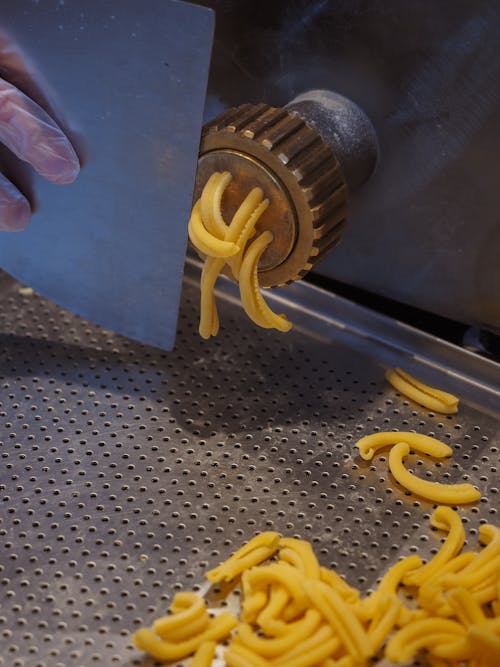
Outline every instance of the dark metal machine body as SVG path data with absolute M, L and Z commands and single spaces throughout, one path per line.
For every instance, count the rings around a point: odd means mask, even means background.
M 314 269 L 320 274 L 464 323 L 500 332 L 500 216 L 500 151 L 500 6 L 495 0 L 443 2 L 420 0 L 413 2 L 359 0 L 225 1 L 205 3 L 217 9 L 217 25 L 206 115 L 207 121 L 225 108 L 247 102 L 262 102 L 282 107 L 298 94 L 314 88 L 336 91 L 358 104 L 372 121 L 379 140 L 379 158 L 375 173 L 351 200 L 348 229 L 341 244 Z

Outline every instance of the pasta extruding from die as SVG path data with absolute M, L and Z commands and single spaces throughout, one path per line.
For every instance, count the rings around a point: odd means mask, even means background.
M 391 450 L 389 456 L 389 468 L 395 479 L 404 487 L 423 498 L 427 499 L 433 502 L 450 504 L 454 505 L 471 503 L 479 500 L 481 493 L 470 484 L 443 484 L 420 479 L 416 477 L 405 468 L 403 462 L 404 458 L 409 454 L 410 446 L 405 442 L 399 442 Z
M 331 569 L 320 566 L 309 542 L 295 538 L 281 538 L 278 533 L 267 531 L 255 537 L 208 574 L 213 582 L 230 581 L 240 589 L 238 618 L 227 612 L 209 613 L 202 598 L 194 593 L 177 593 L 168 614 L 154 622 L 152 629 L 142 628 L 133 637 L 134 644 L 162 662 L 173 663 L 193 655 L 190 667 L 209 667 L 216 653 L 216 645 L 225 639 L 224 660 L 227 667 L 371 667 L 378 658 L 387 658 L 396 664 L 407 663 L 424 653 L 431 667 L 499 667 L 500 657 L 500 530 L 491 524 L 480 526 L 480 550 L 462 552 L 465 534 L 459 514 L 447 506 L 438 506 L 431 517 L 432 527 L 446 533 L 446 540 L 426 565 L 416 554 L 404 558 L 388 569 L 373 592 L 364 598 Z M 408 607 L 409 596 L 415 601 Z
M 250 319 L 260 326 L 266 328 L 274 328 L 285 333 L 290 330 L 291 324 L 284 315 L 277 315 L 269 308 L 262 295 L 259 287 L 257 270 L 260 258 L 264 251 L 271 242 L 273 237 L 271 232 L 265 231 L 256 239 L 252 243 L 246 252 L 242 262 L 239 276 L 240 282 L 240 295 L 243 307 L 246 313 Z
M 292 325 L 284 315 L 278 315 L 273 312 L 262 296 L 258 279 L 258 264 L 263 253 L 271 242 L 273 237 L 270 231 L 264 232 L 254 240 L 247 249 L 247 244 L 254 234 L 257 223 L 269 205 L 269 200 L 264 198 L 263 191 L 257 187 L 252 189 L 241 204 L 228 225 L 225 221 L 221 210 L 223 194 L 233 178 L 229 172 L 215 172 L 210 177 L 204 187 L 200 199 L 194 204 L 188 227 L 189 237 L 194 246 L 205 258 L 200 285 L 200 318 L 199 333 L 204 339 L 217 335 L 219 328 L 219 321 L 214 292 L 216 280 L 227 263 L 235 280 L 239 282 L 241 300 L 245 311 L 252 321 L 264 328 L 274 328 L 283 332 L 289 331 Z
M 457 413 L 459 400 L 456 396 L 438 389 L 426 385 L 399 368 L 387 370 L 385 377 L 392 386 L 404 395 L 421 405 L 431 410 L 445 414 L 453 414 Z

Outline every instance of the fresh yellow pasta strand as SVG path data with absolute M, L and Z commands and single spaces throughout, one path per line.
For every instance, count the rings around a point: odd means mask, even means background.
M 263 531 L 253 538 L 239 549 L 229 558 L 224 562 L 215 568 L 206 573 L 206 578 L 212 583 L 217 583 L 223 580 L 228 567 L 232 567 L 237 562 L 255 550 L 264 547 L 270 552 L 269 558 L 277 551 L 279 543 L 280 537 L 279 533 L 272 531 Z
M 244 646 L 233 641 L 229 648 L 224 653 L 224 659 L 226 667 L 268 667 L 271 663 Z
M 177 628 L 168 630 L 168 634 L 162 638 L 172 642 L 178 642 L 186 640 L 201 633 L 208 627 L 210 620 L 208 613 L 205 615 L 194 619 Z
M 273 660 L 273 665 L 276 663 L 283 663 L 287 664 L 289 660 L 295 658 L 305 652 L 308 652 L 317 646 L 334 638 L 334 645 L 333 644 L 331 654 L 334 654 L 340 647 L 340 642 L 337 637 L 334 637 L 332 629 L 329 625 L 322 624 L 310 637 L 280 656 Z
M 183 611 L 199 605 L 200 601 L 204 606 L 204 600 L 196 593 L 191 591 L 182 591 L 175 594 L 170 607 L 170 611 L 175 614 L 177 614 Z
M 239 576 L 243 572 L 261 563 L 269 558 L 275 551 L 266 547 L 258 547 L 236 561 L 225 564 L 223 571 L 220 571 L 217 581 L 230 581 Z M 209 573 L 208 572 L 207 577 L 210 581 L 215 582 L 215 578 L 208 578 Z
M 278 583 L 288 590 L 291 597 L 296 602 L 302 605 L 306 605 L 308 597 L 303 588 L 303 578 L 296 569 L 284 562 L 280 562 L 255 568 L 248 572 L 248 580 L 252 587 L 268 586 L 273 583 Z
M 181 660 L 187 657 L 196 651 L 201 644 L 207 641 L 218 641 L 224 639 L 238 624 L 237 619 L 229 612 L 225 612 L 212 619 L 208 628 L 197 636 L 190 639 L 177 643 L 169 642 L 162 639 L 152 630 L 148 628 L 141 628 L 133 635 L 132 640 L 137 648 L 148 653 L 158 660 L 164 662 Z
M 422 565 L 422 561 L 418 555 L 412 555 L 403 559 L 391 567 L 384 575 L 376 590 L 366 598 L 360 601 L 355 607 L 356 613 L 359 618 L 366 621 L 373 617 L 380 600 L 384 597 L 390 595 L 395 595 L 402 581 L 408 572 L 413 572 Z
M 203 224 L 210 233 L 220 239 L 225 241 L 225 235 L 227 231 L 227 226 L 222 218 L 221 209 L 221 200 L 224 192 L 232 178 L 230 172 L 214 172 L 208 180 L 203 189 L 200 200 L 200 212 Z
M 312 548 L 309 542 L 294 538 L 281 538 L 279 545 L 280 548 L 279 557 L 286 562 L 291 562 L 286 558 L 290 557 L 289 551 L 296 555 L 300 564 L 300 569 L 307 578 L 314 579 L 320 579 L 320 566 Z
M 237 640 L 256 653 L 263 657 L 268 658 L 275 657 L 287 651 L 309 637 L 317 629 L 321 622 L 321 614 L 315 609 L 309 609 L 306 613 L 303 619 L 294 624 L 293 632 L 291 631 L 285 635 L 277 638 L 264 638 L 260 637 L 254 633 L 249 625 L 245 624 L 240 624 L 237 629 Z
M 443 588 L 443 582 L 448 574 L 457 572 L 463 569 L 476 558 L 476 554 L 472 552 L 465 552 L 453 558 L 441 567 L 440 571 L 431 576 L 419 587 L 418 594 L 418 601 L 420 606 L 430 611 L 434 611 L 445 602 L 444 598 L 442 594 Z
M 458 588 L 450 590 L 446 597 L 455 615 L 465 627 L 474 624 L 481 625 L 485 623 L 487 619 L 480 605 L 471 593 L 462 588 Z
M 272 617 L 266 617 L 262 623 L 261 616 L 260 614 L 257 620 L 257 624 L 262 631 L 267 635 L 271 637 L 280 638 L 289 635 L 294 634 L 296 628 L 300 628 L 302 623 L 304 622 L 304 615 L 300 619 L 289 622 L 286 622 L 281 619 Z M 310 610 L 306 610 L 306 612 Z
M 243 229 L 239 234 L 236 241 L 241 250 L 232 257 L 227 260 L 235 279 L 239 281 L 241 266 L 247 242 L 254 233 L 255 227 L 258 221 L 269 205 L 269 199 L 264 199 L 255 209 L 248 218 Z
M 428 618 L 430 614 L 424 609 L 409 609 L 402 604 L 396 622 L 397 627 L 403 627 L 418 620 L 421 620 L 425 618 Z
M 385 655 L 390 661 L 398 663 L 407 661 L 413 658 L 418 651 L 423 648 L 429 649 L 437 645 L 451 643 L 465 636 L 465 631 L 462 625 L 458 622 L 446 619 L 436 618 L 430 618 L 414 622 L 406 626 L 397 632 L 389 641 L 385 650 Z
M 214 659 L 217 645 L 216 642 L 209 641 L 207 642 L 203 642 L 198 648 L 195 654 L 189 663 L 189 667 L 211 667 L 213 659 Z
M 308 607 L 308 603 L 301 600 L 291 600 L 284 609 L 281 615 L 282 619 L 287 623 L 292 621 L 300 617 L 307 611 Z
M 389 445 L 395 445 L 400 442 L 406 442 L 416 451 L 438 458 L 444 458 L 452 455 L 453 451 L 449 446 L 432 437 L 411 432 L 402 432 L 380 432 L 365 436 L 358 441 L 355 446 L 359 449 L 360 455 L 364 460 L 371 460 L 377 451 Z
M 202 192 L 201 199 L 201 211 L 202 220 L 208 230 L 214 235 L 221 239 L 226 240 L 226 236 L 228 227 L 223 219 L 221 211 L 221 203 L 222 197 L 227 187 L 232 179 L 232 175 L 228 172 L 215 172 L 208 180 Z
M 219 327 L 217 309 L 214 294 L 214 289 L 216 281 L 224 265 L 224 260 L 219 258 L 208 257 L 205 262 L 202 270 L 200 286 L 201 291 L 200 296 L 200 314 L 199 333 L 204 339 L 208 339 L 212 335 L 216 335 Z
M 286 633 L 288 624 L 278 618 L 290 598 L 288 591 L 280 585 L 272 585 L 270 591 L 269 600 L 267 604 L 260 613 L 257 618 L 257 623 L 262 630 L 268 635 L 273 635 L 278 636 Z
M 459 402 L 458 397 L 450 393 L 425 384 L 399 368 L 395 368 L 396 372 L 404 379 L 412 384 L 416 387 L 441 401 L 446 405 L 450 407 L 457 407 Z
M 226 240 L 232 242 L 237 243 L 239 238 L 244 232 L 248 225 L 249 220 L 256 209 L 263 201 L 263 192 L 261 188 L 256 187 L 251 190 L 237 210 L 230 222 L 226 236 Z
M 338 639 L 333 637 L 315 645 L 312 645 L 306 649 L 302 647 L 307 643 L 304 642 L 296 648 L 303 649 L 291 658 L 289 653 L 288 657 L 282 656 L 273 663 L 273 667 L 312 667 L 322 662 L 334 653 L 338 649 L 339 645 Z
M 428 579 L 437 573 L 442 571 L 443 566 L 447 563 L 461 551 L 465 540 L 465 532 L 462 521 L 458 513 L 446 506 L 438 506 L 432 514 L 430 521 L 432 526 L 439 528 L 448 532 L 447 538 L 436 555 L 426 564 L 420 568 L 407 574 L 404 579 L 405 585 L 414 586 L 420 586 Z
M 372 621 L 369 626 L 367 633 L 369 639 L 371 643 L 373 653 L 375 655 L 395 626 L 399 616 L 402 605 L 401 601 L 394 595 L 387 595 L 380 599 L 379 604 L 380 613 Z
M 484 587 L 478 589 L 474 589 L 471 593 L 478 603 L 483 605 L 490 603 L 496 599 L 497 591 L 496 584 L 496 580 L 491 580 L 490 584 Z
M 492 667 L 497 667 L 500 663 L 500 637 L 496 634 L 483 626 L 473 625 L 468 628 L 468 638 L 476 651 L 481 653 L 486 659 Z
M 496 556 L 485 562 L 481 566 L 468 570 L 465 567 L 461 572 L 444 575 L 441 579 L 441 586 L 446 589 L 450 589 L 456 587 L 461 587 L 469 589 L 482 588 L 490 579 L 497 580 L 500 576 L 500 556 Z
M 482 494 L 470 484 L 455 484 L 447 485 L 420 479 L 416 477 L 405 468 L 403 464 L 404 457 L 408 455 L 411 446 L 406 442 L 400 442 L 392 447 L 389 456 L 389 468 L 394 477 L 402 486 L 421 497 L 436 503 L 457 504 L 467 504 L 478 501 Z
M 244 645 L 237 642 L 238 641 L 233 641 L 228 649 L 224 652 L 224 658 L 225 662 L 228 667 L 268 667 L 272 664 L 267 660 L 253 651 L 249 649 Z
M 239 246 L 232 242 L 219 239 L 208 231 L 203 224 L 200 211 L 200 201 L 197 201 L 193 208 L 188 227 L 188 231 L 189 237 L 194 246 L 202 253 L 210 257 L 226 258 L 236 254 L 239 250 Z
M 208 615 L 206 611 L 204 600 L 200 597 L 192 594 L 188 599 L 190 603 L 183 610 L 173 614 L 161 617 L 153 622 L 153 630 L 163 639 L 168 639 L 169 631 L 178 629 L 187 623 L 202 618 L 206 618 L 206 625 L 208 625 Z M 181 593 L 175 596 L 182 599 L 183 594 Z M 180 603 L 178 599 L 177 608 Z
M 447 393 L 424 384 L 397 367 L 396 369 L 390 369 L 386 372 L 385 377 L 390 384 L 404 395 L 421 405 L 431 410 L 445 414 L 455 414 L 458 410 L 458 405 L 459 399 L 451 394 Z
M 271 242 L 273 237 L 271 232 L 265 231 L 252 242 L 245 254 L 241 265 L 240 276 L 240 295 L 243 307 L 248 316 L 256 323 L 262 326 L 261 322 L 270 327 L 275 328 L 283 332 L 289 331 L 292 325 L 283 315 L 278 315 L 271 310 L 265 301 L 260 291 L 257 272 L 259 259 L 266 248 Z
M 242 605 L 241 620 L 247 623 L 253 623 L 257 618 L 262 609 L 265 607 L 268 602 L 268 596 L 266 591 L 262 590 L 258 590 L 250 595 L 245 595 Z M 242 574 L 245 578 L 246 572 Z
M 358 590 L 352 587 L 339 575 L 334 571 L 324 567 L 320 567 L 320 580 L 325 583 L 338 593 L 345 601 L 354 604 L 359 601 L 360 595 Z
M 324 583 L 317 581 L 307 581 L 302 585 L 311 603 L 321 612 L 350 654 L 357 660 L 362 660 L 371 656 L 371 645 L 365 631 L 350 606 L 344 602 L 336 592 Z

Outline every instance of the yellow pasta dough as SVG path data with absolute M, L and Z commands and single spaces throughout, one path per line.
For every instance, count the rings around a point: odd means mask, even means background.
M 227 262 L 234 277 L 239 283 L 242 304 L 249 318 L 261 327 L 272 328 L 285 332 L 290 330 L 291 324 L 284 315 L 276 315 L 265 301 L 261 293 L 258 278 L 258 264 L 263 253 L 272 240 L 272 234 L 268 231 L 261 234 L 247 248 L 247 244 L 255 232 L 255 228 L 260 218 L 269 205 L 269 200 L 264 198 L 261 188 L 253 188 L 241 204 L 228 225 L 224 220 L 221 210 L 222 199 L 225 191 L 232 179 L 230 172 L 216 172 L 210 176 L 204 187 L 200 199 L 194 204 L 188 227 L 189 238 L 195 247 L 205 258 L 200 285 L 200 318 L 199 333 L 204 338 L 217 335 L 219 328 L 219 322 L 214 291 L 216 281 Z
M 226 611 L 211 617 L 202 598 L 193 593 L 176 593 L 168 615 L 157 620 L 151 629 L 143 628 L 133 636 L 134 643 L 160 661 L 171 663 L 193 655 L 190 667 L 210 667 L 218 643 L 229 637 L 223 656 L 227 667 L 371 667 L 376 659 L 386 657 L 396 665 L 417 659 L 423 650 L 431 667 L 498 667 L 500 659 L 500 553 L 500 530 L 490 524 L 480 526 L 480 540 L 484 545 L 479 552 L 460 552 L 464 543 L 464 531 L 459 514 L 447 506 L 438 506 L 430 520 L 435 529 L 446 533 L 446 539 L 436 555 L 426 564 L 415 554 L 404 558 L 388 569 L 373 592 L 364 598 L 333 571 L 320 566 L 309 543 L 295 538 L 283 538 L 271 531 L 259 534 L 209 574 L 217 582 L 238 578 L 241 593 L 239 619 Z M 407 606 L 410 591 L 414 601 L 414 606 Z M 261 559 L 265 551 L 271 561 Z
M 391 450 L 389 456 L 389 467 L 395 479 L 403 486 L 414 493 L 433 502 L 450 504 L 454 505 L 459 504 L 467 504 L 477 501 L 480 497 L 480 492 L 470 484 L 442 484 L 438 482 L 433 482 L 417 478 L 404 467 L 403 460 L 408 454 L 410 450 L 410 446 L 405 442 L 399 442 Z
M 438 458 L 444 458 L 452 455 L 452 449 L 447 445 L 432 437 L 412 432 L 405 432 L 379 432 L 365 436 L 356 443 L 356 447 L 359 449 L 360 455 L 364 460 L 371 460 L 375 454 L 381 449 L 389 445 L 394 445 L 400 442 L 406 442 L 416 451 Z
M 387 370 L 385 377 L 390 384 L 404 395 L 423 406 L 431 410 L 445 414 L 453 414 L 457 413 L 459 400 L 456 396 L 435 388 L 426 385 L 399 368 Z

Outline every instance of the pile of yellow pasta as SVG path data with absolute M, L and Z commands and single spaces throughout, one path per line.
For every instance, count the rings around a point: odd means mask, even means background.
M 281 538 L 276 532 L 264 532 L 254 538 L 221 565 L 208 573 L 206 578 L 212 583 L 233 582 L 241 588 L 239 617 L 229 612 L 209 615 L 203 598 L 193 593 L 177 593 L 168 615 L 155 621 L 152 629 L 142 628 L 133 637 L 134 644 L 162 662 L 175 662 L 194 655 L 189 667 L 210 667 L 218 644 L 225 640 L 224 661 L 228 667 L 368 667 L 375 659 L 385 657 L 398 664 L 414 659 L 423 651 L 432 667 L 498 667 L 500 663 L 500 529 L 490 524 L 481 525 L 478 538 L 484 546 L 480 551 L 463 551 L 465 532 L 459 515 L 449 507 L 439 505 L 431 517 L 432 526 L 446 533 L 446 538 L 435 556 L 425 565 L 417 554 L 404 558 L 386 572 L 374 592 L 364 597 L 332 570 L 320 566 L 309 543 L 295 538 Z
M 263 198 L 263 191 L 259 188 L 252 189 L 237 210 L 228 226 L 224 220 L 221 210 L 222 197 L 232 178 L 229 172 L 215 172 L 208 180 L 198 201 L 194 204 L 188 228 L 189 238 L 197 250 L 206 257 L 201 276 L 200 322 L 199 327 L 200 335 L 204 338 L 217 335 L 219 328 L 219 320 L 214 293 L 215 283 L 225 264 L 229 266 L 234 277 L 239 283 L 241 302 L 249 318 L 261 327 L 278 329 L 283 332 L 289 331 L 292 325 L 285 316 L 274 313 L 266 303 L 261 293 L 258 278 L 258 264 L 263 253 L 273 239 L 272 233 L 268 231 L 262 233 L 247 246 L 248 242 L 255 234 L 255 227 L 260 218 L 269 205 L 269 200 Z
M 411 448 L 420 453 L 439 458 L 450 457 L 453 452 L 449 446 L 432 437 L 410 432 L 379 432 L 361 438 L 356 444 L 362 458 L 369 461 L 381 449 L 391 445 L 389 457 L 389 468 L 396 481 L 412 492 L 432 502 L 455 505 L 472 503 L 480 499 L 481 493 L 472 485 L 467 483 L 461 484 L 445 484 L 419 479 L 411 473 L 404 467 L 403 460 L 409 453 Z
M 414 377 L 399 368 L 387 370 L 385 376 L 389 383 L 402 394 L 419 404 L 429 409 L 444 414 L 456 414 L 458 411 L 459 398 L 452 394 L 430 386 L 423 383 Z

